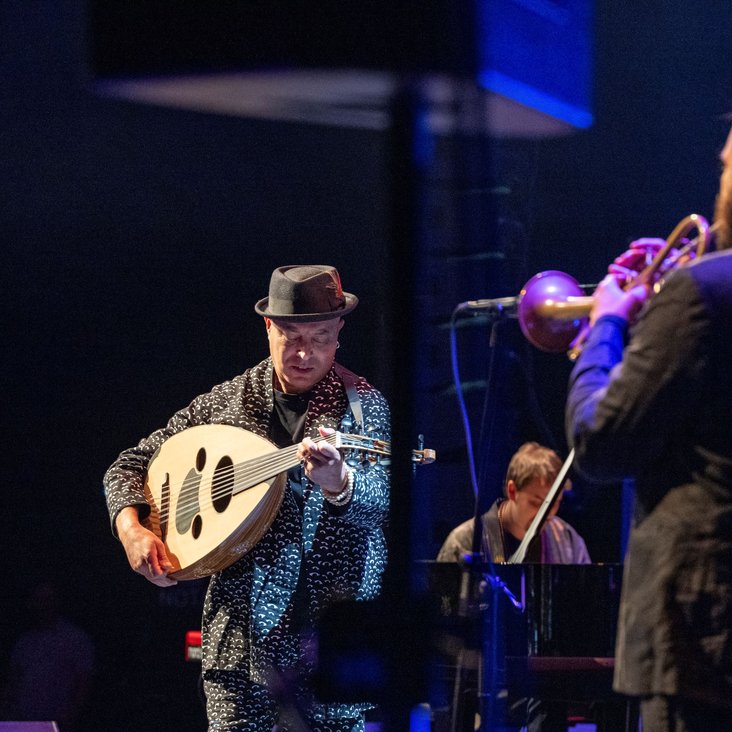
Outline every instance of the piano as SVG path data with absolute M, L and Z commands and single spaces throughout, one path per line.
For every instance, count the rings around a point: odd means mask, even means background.
M 622 577 L 622 564 L 559 565 L 539 564 L 499 564 L 476 567 L 470 576 L 458 563 L 425 561 L 416 563 L 417 585 L 434 600 L 435 611 L 433 639 L 443 684 L 448 687 L 446 695 L 448 704 L 455 705 L 457 684 L 472 685 L 472 693 L 497 698 L 528 697 L 579 704 L 604 701 L 624 703 L 613 691 L 614 650 Z M 471 576 L 472 595 L 466 594 L 466 579 Z

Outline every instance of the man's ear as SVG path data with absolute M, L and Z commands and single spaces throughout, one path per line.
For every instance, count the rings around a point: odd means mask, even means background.
M 515 481 L 508 479 L 506 486 L 506 492 L 507 498 L 511 501 L 515 501 L 518 491 Z

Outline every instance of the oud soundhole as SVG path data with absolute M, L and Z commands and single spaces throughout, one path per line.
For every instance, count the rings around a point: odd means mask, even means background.
M 218 513 L 223 513 L 227 508 L 232 498 L 234 486 L 234 468 L 233 463 L 230 457 L 224 455 L 219 461 L 214 471 L 214 475 L 212 483 L 211 497 L 214 508 Z
M 206 462 L 206 451 L 203 447 L 199 449 L 196 458 L 196 469 L 198 472 L 202 472 Z
M 201 533 L 202 527 L 202 520 L 200 514 L 195 516 L 195 517 L 192 523 L 191 529 L 192 535 L 194 539 L 198 539 Z

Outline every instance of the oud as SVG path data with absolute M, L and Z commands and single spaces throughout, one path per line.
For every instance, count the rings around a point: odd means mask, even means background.
M 155 453 L 148 467 L 144 488 L 151 512 L 144 524 L 163 541 L 173 569 L 168 576 L 177 580 L 189 580 L 208 576 L 231 565 L 254 547 L 271 525 L 280 507 L 284 494 L 287 471 L 300 463 L 297 455 L 298 445 L 278 448 L 268 440 L 241 428 L 228 425 L 202 425 L 189 428 L 170 437 Z M 315 438 L 316 443 L 325 440 L 339 449 L 356 450 L 382 460 L 390 456 L 390 443 L 373 437 L 336 432 L 328 436 Z M 427 465 L 435 460 L 434 450 L 412 450 L 412 462 Z

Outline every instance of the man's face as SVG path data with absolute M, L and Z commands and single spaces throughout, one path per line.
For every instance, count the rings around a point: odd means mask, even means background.
M 552 482 L 538 476 L 524 486 L 521 490 L 517 490 L 514 481 L 509 481 L 507 487 L 508 498 L 512 503 L 512 515 L 515 522 L 526 532 L 551 488 Z M 561 491 L 548 515 L 552 516 L 557 513 L 561 499 Z
M 339 333 L 345 321 L 338 318 L 319 322 L 297 323 L 289 323 L 265 318 L 272 361 L 280 389 L 286 393 L 301 393 L 309 390 L 329 372 L 335 357 Z

